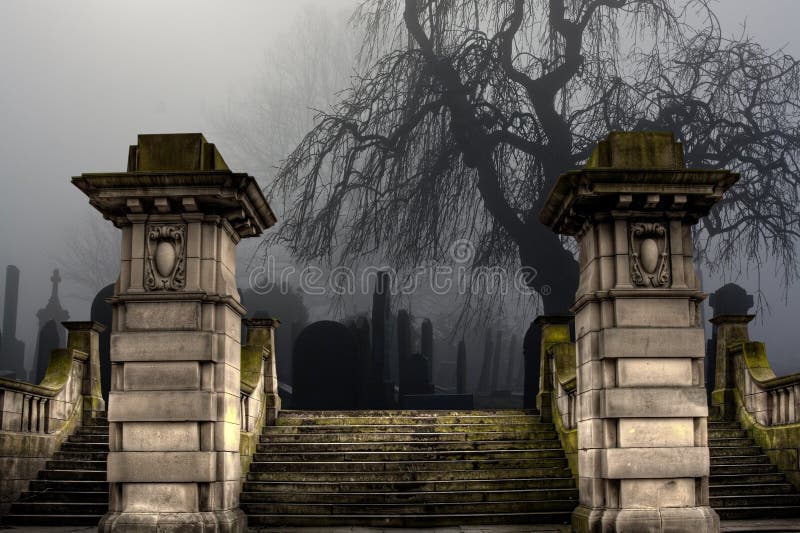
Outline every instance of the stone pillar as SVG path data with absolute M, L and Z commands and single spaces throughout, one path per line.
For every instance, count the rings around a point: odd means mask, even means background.
M 715 361 L 714 368 L 716 373 L 713 377 L 714 389 L 711 395 L 712 407 L 718 416 L 724 419 L 732 419 L 736 417 L 737 408 L 735 399 L 736 385 L 733 359 L 728 354 L 727 345 L 736 342 L 749 342 L 748 324 L 755 318 L 755 315 L 733 315 L 723 314 L 714 316 L 710 321 L 715 327 Z
M 61 323 L 68 330 L 67 345 L 68 350 L 76 349 L 86 353 L 88 357 L 84 374 L 82 388 L 83 404 L 82 409 L 84 418 L 93 418 L 105 413 L 106 407 L 105 402 L 102 396 L 101 381 L 99 335 L 106 330 L 105 326 L 97 322 L 89 321 L 70 321 Z
M 264 391 L 266 406 L 266 412 L 265 425 L 273 425 L 281 409 L 281 399 L 279 395 L 277 369 L 277 357 L 275 341 L 275 331 L 281 322 L 275 318 L 245 318 L 244 323 L 247 330 L 245 344 L 255 346 L 269 346 L 269 356 L 264 366 Z
M 577 406 L 580 484 L 580 505 L 573 513 L 572 523 L 574 531 L 687 532 L 719 531 L 719 519 L 708 503 L 709 453 L 707 442 L 707 407 L 703 373 L 704 335 L 699 307 L 703 298 L 693 264 L 691 228 L 739 177 L 727 171 L 685 169 L 682 147 L 669 133 L 613 133 L 596 148 L 584 169 L 563 174 L 552 190 L 539 219 L 555 231 L 578 238 L 580 278 L 574 306 L 577 361 Z
M 570 323 L 574 318 L 570 315 L 541 315 L 533 322 L 541 331 L 540 365 L 538 393 L 536 395 L 536 406 L 539 411 L 543 421 L 552 422 L 552 395 L 554 394 L 552 373 L 547 352 L 552 345 L 558 343 L 570 342 Z
M 157 532 L 167 531 L 238 532 L 246 530 L 246 518 L 238 506 L 240 483 L 240 344 L 242 308 L 236 285 L 235 248 L 240 239 L 259 235 L 276 220 L 253 176 L 230 172 L 218 151 L 199 134 L 139 135 L 138 144 L 130 148 L 127 173 L 85 174 L 72 179 L 102 214 L 122 230 L 121 272 L 110 304 L 114 307 L 111 342 L 112 383 L 109 396 L 110 448 L 107 473 L 110 484 L 110 510 L 100 522 L 100 532 Z

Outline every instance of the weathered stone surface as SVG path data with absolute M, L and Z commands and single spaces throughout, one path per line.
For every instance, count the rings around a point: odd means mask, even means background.
M 641 358 L 620 359 L 617 363 L 617 384 L 621 387 L 650 387 L 673 386 L 682 386 L 688 383 L 692 383 L 692 359 L 676 358 L 672 359 L 662 358 L 651 359 Z
M 209 360 L 213 358 L 214 353 L 213 334 L 206 332 L 188 332 L 184 331 L 164 332 L 128 332 L 111 334 L 111 362 L 142 361 L 168 361 Z
M 124 389 L 132 391 L 189 390 L 200 389 L 200 368 L 197 362 L 190 361 L 188 362 L 128 362 L 124 368 Z
M 125 317 L 125 327 L 128 331 L 143 330 L 191 330 L 199 328 L 199 304 L 195 302 L 130 302 L 126 304 Z
M 192 422 L 179 423 L 171 422 L 128 422 L 122 428 L 122 451 L 157 451 L 168 449 L 175 451 L 193 451 L 200 450 L 199 426 Z
M 703 328 L 658 328 L 610 328 L 602 331 L 602 338 L 603 348 L 600 353 L 601 357 L 617 358 L 634 357 L 685 357 L 704 358 L 705 340 Z

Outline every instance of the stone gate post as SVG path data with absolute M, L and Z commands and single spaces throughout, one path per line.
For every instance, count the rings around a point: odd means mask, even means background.
M 599 143 L 584 169 L 562 174 L 552 190 L 539 219 L 557 232 L 578 238 L 580 281 L 574 305 L 577 361 L 577 407 L 580 484 L 580 506 L 572 513 L 574 531 L 687 532 L 719 531 L 719 519 L 708 503 L 709 454 L 706 428 L 707 410 L 703 371 L 705 344 L 699 307 L 705 296 L 699 289 L 692 256 L 692 225 L 705 215 L 739 176 L 724 170 L 686 170 L 681 146 L 669 133 L 614 133 Z
M 246 518 L 238 506 L 240 475 L 239 445 L 240 425 L 240 325 L 243 312 L 236 285 L 235 247 L 241 238 L 259 235 L 276 220 L 253 176 L 231 172 L 217 150 L 199 134 L 142 135 L 130 150 L 127 173 L 82 174 L 72 180 L 89 198 L 92 205 L 122 230 L 121 270 L 112 300 L 114 311 L 111 341 L 112 382 L 109 396 L 110 448 L 107 477 L 110 484 L 110 511 L 100 522 L 100 531 L 127 532 L 167 531 L 238 532 L 246 530 Z

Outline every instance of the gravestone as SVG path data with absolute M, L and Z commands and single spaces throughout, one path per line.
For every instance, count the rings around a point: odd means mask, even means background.
M 420 353 L 415 353 L 408 356 L 405 363 L 402 368 L 404 372 L 401 375 L 401 390 L 403 395 L 430 394 L 435 393 L 434 386 L 431 381 L 429 361 L 425 355 Z
M 408 366 L 410 364 L 411 348 L 411 327 L 409 314 L 404 308 L 398 311 L 396 324 L 397 340 L 397 349 L 398 353 L 400 378 L 399 381 L 399 394 L 402 396 L 410 392 L 405 388 L 409 385 L 408 380 L 410 376 Z
M 295 409 L 320 410 L 341 410 L 356 409 L 359 404 L 359 392 L 361 388 L 359 381 L 358 340 L 347 327 L 337 322 L 329 321 L 320 321 L 307 326 L 299 335 L 294 347 L 293 358 L 294 377 L 293 390 L 293 404 Z
M 494 347 L 494 353 L 492 361 L 491 390 L 493 393 L 498 391 L 500 381 L 499 377 L 501 365 L 502 353 L 502 333 L 499 329 L 496 333 Z
M 541 329 L 534 320 L 529 327 L 523 340 L 523 361 L 524 365 L 523 388 L 523 408 L 528 409 L 536 409 L 536 398 L 539 390 L 540 368 L 540 357 Z
M 115 283 L 106 286 L 99 291 L 92 302 L 90 316 L 92 321 L 102 324 L 105 328 L 99 335 L 99 357 L 100 367 L 101 389 L 103 398 L 107 403 L 111 384 L 110 340 L 112 331 L 112 322 L 113 310 L 111 304 L 106 301 L 114 296 Z
M 479 378 L 477 390 L 480 392 L 489 392 L 491 387 L 491 376 L 492 364 L 493 346 L 492 337 L 493 333 L 491 329 L 487 329 L 485 336 L 484 355 Z
M 516 334 L 512 334 L 507 352 L 507 364 L 505 380 L 505 387 L 510 391 L 515 390 L 515 378 L 517 371 L 517 365 L 521 358 L 519 352 L 518 338 Z
M 421 327 L 421 347 L 420 352 L 428 358 L 429 364 L 429 371 L 432 380 L 434 375 L 433 371 L 434 365 L 434 352 L 433 329 L 432 323 L 430 319 L 427 318 L 423 320 Z
M 390 293 L 391 287 L 391 278 L 389 272 L 381 271 L 377 276 L 372 308 L 372 347 L 371 366 L 369 384 L 370 394 L 369 405 L 374 408 L 388 408 L 394 405 L 394 385 L 392 380 L 391 355 L 395 352 L 392 348 L 393 343 Z
M 2 336 L 0 347 L 0 368 L 6 375 L 23 381 L 27 375 L 25 367 L 25 344 L 16 338 L 16 332 L 18 305 L 20 271 L 15 265 L 8 265 L 6 270 L 4 310 Z
M 466 391 L 466 374 L 467 376 L 466 367 L 467 363 L 465 342 L 463 338 L 458 345 L 456 379 L 456 390 L 458 394 L 464 394 Z
M 48 320 L 40 330 L 37 340 L 37 346 L 36 365 L 32 382 L 36 384 L 40 383 L 44 377 L 50 360 L 50 356 L 51 352 L 64 345 L 60 341 L 58 327 L 54 320 Z
M 60 324 L 69 319 L 69 313 L 61 307 L 58 292 L 58 286 L 61 281 L 58 269 L 54 269 L 51 279 L 52 286 L 49 300 L 46 306 L 37 312 L 39 337 L 37 340 L 37 345 L 35 350 L 36 358 L 32 372 L 33 383 L 39 383 L 44 376 L 50 357 L 50 351 L 66 344 L 66 339 Z M 48 336 L 49 344 L 43 347 L 39 342 L 45 327 L 49 322 L 53 322 L 56 337 L 54 344 L 52 338 Z M 52 331 L 46 334 L 51 335 Z

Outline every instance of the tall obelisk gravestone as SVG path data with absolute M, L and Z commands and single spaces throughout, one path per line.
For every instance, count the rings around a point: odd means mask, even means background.
M 613 133 L 599 144 L 585 168 L 560 176 L 539 218 L 558 233 L 575 236 L 579 244 L 580 281 L 574 306 L 577 350 L 577 409 L 579 449 L 580 505 L 573 514 L 574 531 L 661 532 L 718 532 L 719 519 L 708 503 L 709 453 L 707 442 L 707 407 L 703 372 L 704 334 L 699 307 L 705 296 L 700 290 L 692 259 L 692 226 L 717 203 L 739 175 L 726 171 L 685 169 L 682 146 L 668 133 Z
M 259 235 L 276 221 L 254 177 L 230 171 L 218 151 L 199 134 L 170 135 L 139 135 L 137 146 L 131 146 L 127 173 L 84 174 L 72 179 L 100 212 L 122 230 L 121 270 L 112 301 L 114 311 L 111 340 L 112 384 L 109 396 L 110 448 L 107 473 L 110 484 L 110 510 L 100 523 L 100 532 L 156 531 L 239 532 L 246 530 L 246 518 L 238 507 L 240 486 L 240 331 L 243 312 L 236 285 L 235 248 L 240 239 Z

